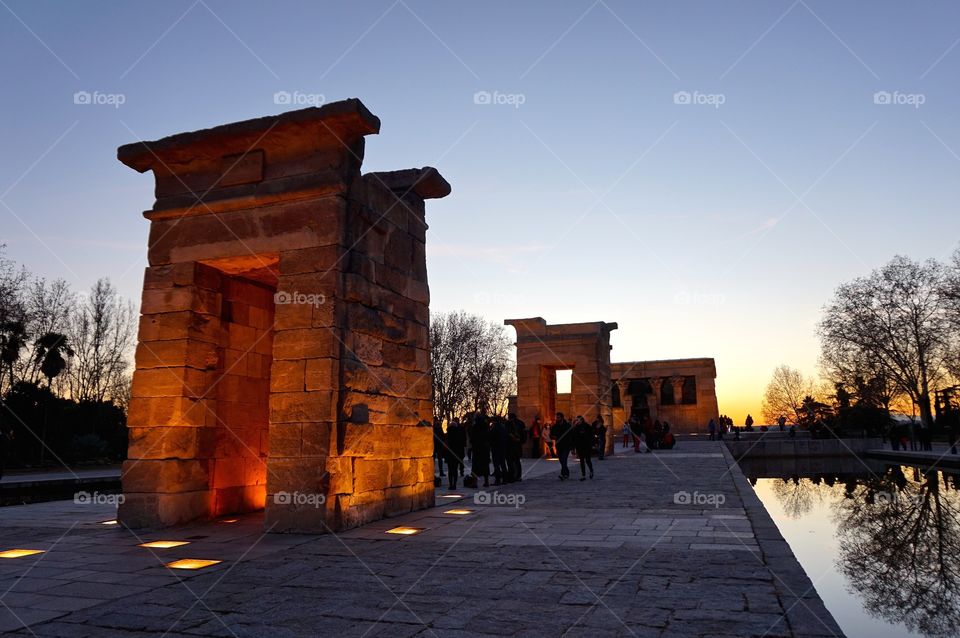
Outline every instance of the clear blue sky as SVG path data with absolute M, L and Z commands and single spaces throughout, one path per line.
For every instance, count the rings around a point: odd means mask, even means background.
M 839 282 L 864 273 L 900 252 L 920 259 L 950 254 L 958 237 L 960 70 L 960 7 L 954 2 L 714 2 L 464 2 L 405 0 L 398 2 L 66 2 L 3 0 L 0 4 L 0 148 L 0 238 L 11 256 L 42 276 L 66 278 L 77 290 L 109 275 L 125 295 L 138 299 L 148 224 L 139 214 L 152 203 L 152 181 L 115 161 L 117 145 L 286 110 L 273 102 L 276 91 L 324 96 L 327 101 L 358 96 L 383 122 L 381 135 L 368 139 L 366 170 L 436 165 L 454 186 L 453 196 L 430 204 L 429 258 L 433 308 L 474 310 L 494 318 L 541 315 L 551 322 L 617 320 L 621 329 L 613 335 L 614 360 L 716 356 L 721 407 L 740 422 L 748 409 L 755 412 L 770 371 L 782 361 L 813 373 L 818 350 L 813 331 L 821 306 Z M 76 91 L 123 95 L 123 105 L 73 104 Z M 521 105 L 474 103 L 478 91 L 520 96 Z M 875 104 L 877 90 L 897 100 L 924 104 Z M 723 104 L 676 104 L 676 92 L 691 93 L 691 100 Z

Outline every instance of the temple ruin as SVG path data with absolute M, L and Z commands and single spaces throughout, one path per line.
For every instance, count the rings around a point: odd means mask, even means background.
M 129 451 L 122 478 L 125 498 L 118 515 L 126 526 L 159 526 L 264 509 L 267 530 L 298 532 L 336 531 L 434 504 L 431 419 L 432 413 L 428 329 L 429 296 L 425 258 L 425 200 L 449 195 L 450 185 L 432 168 L 361 174 L 365 136 L 379 132 L 380 122 L 360 101 L 354 99 L 119 147 L 118 159 L 135 170 L 154 172 L 156 202 L 144 215 L 151 222 L 129 422 Z
M 623 424 L 631 416 L 669 421 L 675 433 L 704 432 L 709 420 L 719 416 L 715 385 L 716 369 L 714 359 L 706 358 L 611 363 L 610 333 L 618 327 L 616 323 L 596 322 L 548 325 L 542 317 L 509 319 L 503 323 L 515 327 L 517 335 L 517 395 L 511 398 L 509 408 L 529 425 L 538 417 L 544 422 L 552 422 L 558 410 L 569 417 L 582 415 L 590 422 L 599 414 L 608 426 L 607 453 L 613 453 L 613 443 Z M 569 393 L 558 393 L 556 373 L 561 370 L 571 370 L 571 389 Z

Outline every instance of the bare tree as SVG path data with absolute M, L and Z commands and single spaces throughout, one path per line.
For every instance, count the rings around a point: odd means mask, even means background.
M 120 399 L 124 394 L 123 386 L 127 381 L 127 372 L 134 343 L 136 316 L 133 304 L 123 300 L 107 279 L 100 279 L 92 287 L 89 295 L 80 299 L 70 319 L 69 327 L 70 341 L 75 352 L 75 356 L 68 371 L 70 393 L 73 399 L 101 401 L 114 398 Z
M 873 362 L 918 406 L 922 422 L 928 427 L 932 425 L 931 393 L 945 377 L 952 335 L 947 301 L 943 293 L 945 274 L 943 266 L 933 260 L 922 264 L 902 256 L 898 256 L 869 275 L 841 285 L 824 311 L 824 316 L 818 327 L 823 349 L 828 352 L 851 349 Z
M 511 345 L 503 325 L 489 321 L 480 316 L 460 311 L 435 315 L 431 319 L 431 357 L 434 393 L 435 416 L 442 419 L 450 419 L 469 411 L 488 413 L 501 413 L 505 411 L 507 396 L 512 392 L 514 383 L 514 368 L 511 356 Z
M 807 378 L 799 371 L 787 365 L 781 365 L 774 370 L 770 381 L 765 392 L 761 411 L 761 415 L 766 423 L 774 423 L 783 415 L 789 423 L 800 423 L 804 415 L 804 399 L 815 394 L 815 385 L 813 380 Z

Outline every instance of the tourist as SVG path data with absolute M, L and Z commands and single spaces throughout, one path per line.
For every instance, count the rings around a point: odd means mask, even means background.
M 641 451 L 640 447 L 641 437 L 643 430 L 642 424 L 636 416 L 631 416 L 630 421 L 629 421 L 633 439 L 635 453 L 640 453 Z
M 523 446 L 526 442 L 527 438 L 526 424 L 514 414 L 510 412 L 506 425 L 507 432 L 508 436 L 506 453 L 507 473 L 507 482 L 516 482 L 522 480 L 522 470 L 521 461 Z
M 622 443 L 622 447 L 625 448 L 628 446 L 631 436 L 631 432 L 630 421 L 629 419 L 624 422 L 622 430 L 623 438 Z
M 557 457 L 552 433 L 553 427 L 549 422 L 543 425 L 543 434 L 542 436 L 548 457 Z
M 493 473 L 495 480 L 494 485 L 501 485 L 507 482 L 508 476 L 506 457 L 510 443 L 507 425 L 502 417 L 496 416 L 493 419 L 493 423 L 490 433 L 490 444 L 491 456 L 493 463 Z
M 453 419 L 449 425 L 446 434 L 446 448 L 447 468 L 449 477 L 448 484 L 450 490 L 456 490 L 458 478 L 463 472 L 464 456 L 467 436 L 464 428 L 457 419 Z
M 443 462 L 445 455 L 445 435 L 442 426 L 441 418 L 435 417 L 433 421 L 433 433 L 434 447 L 433 456 L 437 463 L 439 470 L 439 477 L 445 476 L 444 471 Z
M 543 428 L 541 422 L 540 417 L 536 416 L 531 427 L 531 451 L 530 458 L 536 459 L 542 456 L 542 441 Z
M 745 420 L 745 424 L 746 428 L 751 429 L 754 423 L 754 420 L 752 416 L 748 413 L 748 414 Z
M 597 444 L 598 456 L 598 460 L 604 460 L 607 428 L 601 415 L 598 415 L 594 421 L 592 426 Z
M 560 479 L 565 480 L 569 478 L 568 459 L 573 438 L 571 433 L 572 427 L 561 412 L 557 412 L 555 422 L 551 428 L 550 435 L 555 444 L 556 452 L 560 462 L 561 468 Z
M 660 449 L 673 449 L 676 443 L 675 437 L 670 430 L 670 425 L 667 421 L 663 421 L 662 434 L 660 440 Z
M 657 435 L 657 428 L 661 427 L 658 420 L 654 421 L 648 416 L 643 418 L 643 430 L 648 452 L 657 449 L 658 444 Z
M 593 466 L 591 460 L 591 454 L 595 439 L 594 428 L 589 424 L 585 420 L 582 416 L 577 416 L 574 423 L 573 436 L 581 471 L 581 481 L 586 480 L 586 471 L 588 467 L 590 471 L 589 476 L 592 480 L 594 476 Z
M 472 413 L 468 420 L 469 426 L 468 430 L 472 451 L 472 475 L 474 483 L 474 487 L 478 487 L 479 477 L 484 477 L 483 487 L 489 487 L 490 443 L 490 435 L 486 417 L 478 413 Z
M 785 416 L 781 415 L 777 420 L 780 431 L 784 431 L 786 423 L 787 420 Z
M 709 438 L 711 441 L 716 439 L 717 426 L 717 422 L 712 418 L 711 418 L 708 424 L 708 428 Z

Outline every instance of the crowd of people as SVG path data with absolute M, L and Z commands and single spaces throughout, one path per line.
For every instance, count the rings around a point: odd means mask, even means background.
M 672 449 L 676 444 L 676 438 L 672 432 L 669 422 L 656 419 L 652 420 L 648 417 L 639 418 L 635 414 L 623 425 L 623 438 L 622 447 L 627 447 L 632 442 L 636 454 L 642 451 L 651 452 L 657 449 Z
M 540 458 L 547 455 L 558 458 L 561 466 L 560 479 L 567 480 L 570 476 L 568 461 L 572 451 L 579 460 L 582 481 L 594 477 L 592 458 L 604 459 L 607 434 L 607 427 L 599 414 L 591 423 L 578 415 L 572 423 L 559 411 L 552 424 L 542 424 L 538 416 L 528 428 L 525 422 L 512 413 L 505 418 L 473 412 L 460 419 L 454 418 L 449 421 L 445 430 L 440 419 L 433 419 L 434 457 L 438 469 L 437 484 L 441 483 L 441 477 L 447 477 L 449 489 L 456 489 L 459 479 L 463 477 L 463 487 L 472 487 L 489 486 L 491 477 L 495 486 L 522 480 L 521 457 Z

